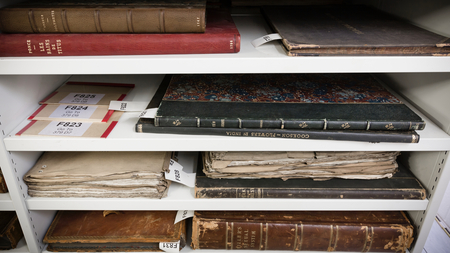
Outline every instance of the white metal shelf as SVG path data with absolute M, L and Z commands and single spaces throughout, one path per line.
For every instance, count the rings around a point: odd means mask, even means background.
M 126 112 L 122 117 L 108 138 L 87 138 L 42 136 L 16 136 L 14 135 L 30 122 L 26 119 L 3 140 L 8 151 L 75 151 L 79 150 L 92 151 L 199 151 L 206 150 L 210 151 L 225 150 L 229 151 L 233 150 L 288 151 L 305 151 L 309 150 L 320 151 L 330 150 L 353 151 L 361 150 L 374 151 L 441 151 L 450 150 L 450 136 L 418 111 L 414 109 L 417 113 L 423 117 L 427 124 L 424 130 L 418 131 L 420 139 L 419 143 L 376 143 L 349 141 L 338 141 L 303 139 L 292 139 L 253 137 L 211 136 L 136 133 L 134 129 L 140 112 Z M 162 79 L 163 75 L 129 75 L 121 78 L 136 84 L 135 89 L 126 97 L 126 101 L 150 101 L 159 83 Z M 74 76 L 72 80 L 89 80 L 109 82 L 117 82 L 115 75 L 109 76 Z
M 0 75 L 39 75 L 52 74 L 56 75 L 67 74 L 150 74 L 173 73 L 316 73 L 359 73 L 363 72 L 372 73 L 391 73 L 450 72 L 450 57 L 424 56 L 384 56 L 336 57 L 288 57 L 277 40 L 256 48 L 251 45 L 251 41 L 271 32 L 260 15 L 247 15 L 233 17 L 241 35 L 241 52 L 234 54 L 157 55 L 111 56 L 21 57 L 0 57 Z
M 15 209 L 11 198 L 9 193 L 0 193 L 0 211 L 14 211 Z

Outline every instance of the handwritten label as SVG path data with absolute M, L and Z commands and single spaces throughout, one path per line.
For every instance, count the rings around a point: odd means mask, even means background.
M 85 119 L 89 119 L 97 108 L 97 106 L 92 106 L 72 105 L 59 105 L 55 110 L 49 117 L 52 118 L 68 118 Z
M 196 173 L 187 173 L 183 171 L 183 167 L 177 162 L 171 158 L 169 168 L 169 172 L 165 172 L 165 178 L 168 180 L 180 183 L 185 185 L 189 187 L 195 187 L 195 177 Z
M 139 118 L 155 118 L 156 113 L 158 108 L 150 108 L 145 110 L 140 113 Z
M 105 95 L 106 94 L 86 93 L 69 93 L 65 98 L 60 101 L 60 103 L 67 104 L 90 104 L 94 105 L 98 103 Z
M 194 216 L 194 210 L 179 210 L 177 213 L 174 224 L 178 223 L 178 222 L 183 220 Z
M 45 135 L 66 136 L 82 136 L 92 124 L 91 122 L 67 122 L 51 121 L 40 133 L 39 131 L 39 135 Z
M 251 42 L 251 44 L 255 47 L 257 47 L 268 42 L 275 40 L 282 39 L 282 37 L 277 33 L 273 33 L 275 34 L 269 34 L 262 37 L 256 39 Z
M 126 111 L 141 111 L 145 109 L 148 104 L 148 102 L 142 102 L 122 101 L 111 101 L 109 106 L 109 110 Z
M 180 241 L 176 242 L 160 242 L 159 245 L 160 250 L 162 250 L 166 252 L 179 252 L 180 248 Z

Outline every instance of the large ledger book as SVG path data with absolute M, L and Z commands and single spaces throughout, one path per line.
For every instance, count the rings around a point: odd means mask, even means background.
M 230 75 L 220 74 L 181 74 L 173 76 L 165 94 L 158 108 L 155 118 L 155 126 L 170 127 L 231 128 L 256 128 L 340 130 L 422 130 L 425 126 L 423 119 L 391 93 L 369 74 L 234 74 Z
M 333 5 L 329 6 L 276 6 L 263 7 L 262 11 L 273 30 L 281 36 L 283 46 L 289 56 L 331 56 L 336 55 L 340 56 L 375 55 L 419 55 L 446 56 L 450 54 L 450 39 L 416 26 L 405 21 L 370 7 L 359 5 Z
M 59 211 L 56 215 L 47 232 L 43 241 L 48 244 L 48 251 L 65 252 L 91 252 L 142 251 L 162 251 L 159 247 L 159 243 L 175 243 L 179 242 L 180 248 L 186 244 L 186 226 L 184 220 L 174 224 L 177 211 L 127 211 L 113 212 L 91 211 Z
M 87 56 L 110 55 L 145 55 L 168 54 L 202 54 L 225 53 L 236 53 L 240 51 L 240 35 L 229 11 L 212 9 L 207 11 L 207 25 L 204 33 L 198 33 L 130 34 L 121 33 L 113 34 L 109 33 L 93 34 L 0 34 L 0 57 L 17 56 Z
M 44 152 L 34 166 L 24 176 L 24 181 L 28 187 L 28 194 L 32 197 L 87 197 L 110 198 L 129 198 L 133 197 L 160 198 L 167 196 L 168 189 L 170 185 L 170 181 L 166 180 L 164 174 L 168 169 L 171 156 L 171 152 Z
M 0 250 L 7 250 L 16 248 L 18 243 L 23 236 L 23 233 L 17 216 L 15 211 L 0 211 Z
M 245 179 L 230 179 L 226 178 L 222 179 L 207 177 L 203 171 L 203 166 L 200 161 L 196 175 L 195 198 L 302 198 L 325 199 L 415 199 L 422 200 L 426 198 L 426 191 L 418 179 L 406 168 L 400 163 L 397 172 L 390 178 L 368 180 L 364 179 L 347 179 L 335 178 L 324 181 L 319 181 L 308 178 L 290 179 L 285 181 L 279 178 Z
M 414 229 L 404 212 L 397 211 L 300 211 L 296 212 L 290 211 L 263 211 L 197 211 L 194 216 L 192 230 L 192 248 L 197 249 L 257 250 L 285 250 L 308 251 L 339 251 L 362 252 L 405 252 L 413 240 Z
M 397 171 L 398 165 L 396 160 L 400 152 L 396 151 L 352 151 L 348 152 L 340 151 L 209 151 L 202 152 L 203 166 L 203 171 L 208 177 L 215 178 L 242 178 L 249 179 L 272 178 L 280 178 L 284 180 L 296 178 L 311 178 L 315 180 L 326 180 L 334 178 L 353 179 L 371 179 L 390 178 Z
M 175 33 L 204 32 L 206 23 L 205 18 L 206 0 L 154 0 L 122 1 L 98 0 L 94 1 L 54 0 L 42 0 L 38 1 L 29 1 L 8 6 L 0 9 L 0 31 L 8 33 Z

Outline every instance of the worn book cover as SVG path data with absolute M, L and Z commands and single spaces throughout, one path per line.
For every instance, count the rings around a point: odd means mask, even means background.
M 97 0 L 93 1 L 83 0 L 79 1 L 69 0 L 41 0 L 37 1 L 28 1 L 0 8 L 0 31 L 8 33 L 199 33 L 205 31 L 206 22 L 205 18 L 206 0 L 145 0 L 131 1 Z
M 184 220 L 174 224 L 177 211 L 125 211 L 113 212 L 107 215 L 102 211 L 58 211 L 45 236 L 43 241 L 48 244 L 47 250 L 59 252 L 89 252 L 138 251 L 162 251 L 159 247 L 159 243 L 179 243 L 180 249 L 186 244 L 186 226 Z
M 273 29 L 277 33 L 282 37 L 282 43 L 289 56 L 329 56 L 388 55 L 392 56 L 403 55 L 419 55 L 446 56 L 450 55 L 450 38 L 429 31 L 386 13 L 364 5 L 331 5 L 329 6 L 270 6 L 262 8 L 262 12 Z
M 312 178 L 296 178 L 285 180 L 278 178 L 236 178 L 232 179 L 226 178 L 212 178 L 205 175 L 202 161 L 198 161 L 198 165 L 195 192 L 195 198 L 307 198 L 330 199 L 426 199 L 426 191 L 420 182 L 409 170 L 399 163 L 397 171 L 390 177 L 378 179 L 351 179 L 333 178 L 325 181 L 315 180 Z
M 28 187 L 28 192 L 31 197 L 87 197 L 110 198 L 129 198 L 134 197 L 161 198 L 166 196 L 170 185 L 170 181 L 166 180 L 164 174 L 168 169 L 172 152 L 44 152 L 34 166 L 24 175 L 23 179 Z
M 400 211 L 196 211 L 193 219 L 191 248 L 196 249 L 258 250 L 326 251 L 373 252 L 405 252 L 413 241 L 414 229 L 405 213 Z
M 68 121 L 91 122 L 107 122 L 114 112 L 114 110 L 109 110 L 108 107 L 92 105 L 70 105 L 66 104 L 62 105 L 54 104 L 42 104 L 27 120 L 36 120 L 59 121 Z
M 341 130 L 422 130 L 425 126 L 423 119 L 389 91 L 369 74 L 188 74 L 181 74 L 173 76 L 156 113 L 154 125 L 160 127 L 237 128 L 257 128 Z
M 23 233 L 17 216 L 15 211 L 0 211 L 0 250 L 7 250 L 16 248 L 18 243 L 23 236 Z
M 96 122 L 70 121 L 57 121 L 37 120 L 33 120 L 19 131 L 16 134 L 16 136 L 28 135 L 33 136 L 48 136 L 71 137 L 101 138 L 107 138 L 108 136 L 113 130 L 117 124 L 120 118 L 124 112 L 120 111 L 115 111 L 111 116 L 108 121 L 104 122 Z
M 39 102 L 41 104 L 55 104 L 59 105 L 63 104 L 68 105 L 93 105 L 105 107 L 108 107 L 112 100 L 122 101 L 130 91 L 134 88 L 135 84 L 113 83 L 83 82 L 75 82 L 69 81 L 60 87 L 55 91 Z

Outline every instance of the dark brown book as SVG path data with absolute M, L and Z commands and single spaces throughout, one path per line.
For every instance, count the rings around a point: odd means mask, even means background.
M 68 0 L 41 0 L 39 1 L 29 1 L 5 7 L 0 10 L 0 31 L 8 33 L 190 33 L 201 33 L 205 31 L 206 22 L 205 18 L 206 0 L 155 0 L 121 1 L 97 0 L 93 1 L 85 0 L 78 1 Z
M 8 192 L 8 188 L 7 187 L 6 182 L 3 175 L 1 169 L 0 172 L 0 193 L 4 193 Z
M 104 251 L 108 252 L 115 251 L 162 251 L 159 247 L 159 242 L 170 243 L 179 243 L 181 249 L 186 243 L 186 236 L 185 220 L 174 224 L 177 211 L 127 211 L 113 212 L 107 215 L 102 211 L 58 211 L 44 238 L 44 242 L 49 244 L 47 248 L 50 251 L 55 251 L 59 252 L 68 251 L 72 252 L 80 251 L 87 252 Z
M 330 6 L 281 6 L 277 7 L 271 6 L 262 8 L 263 13 L 275 32 L 280 34 L 282 38 L 282 43 L 289 56 L 300 56 L 367 55 L 422 55 L 445 56 L 450 55 L 450 39 L 416 26 L 403 20 L 373 8 L 361 5 L 332 5 Z
M 16 248 L 18 243 L 23 236 L 23 233 L 17 216 L 15 211 L 0 211 L 0 250 L 11 249 Z
M 195 249 L 260 250 L 286 250 L 309 251 L 340 251 L 363 252 L 404 252 L 412 244 L 414 229 L 406 215 L 400 211 L 275 211 L 271 212 L 251 211 L 196 211 L 193 220 L 192 242 L 191 246 Z

